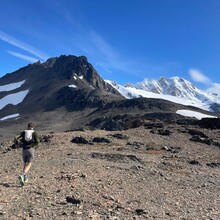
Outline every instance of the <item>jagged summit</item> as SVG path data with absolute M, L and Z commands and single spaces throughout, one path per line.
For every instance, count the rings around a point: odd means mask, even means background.
M 114 82 L 105 80 L 121 93 L 124 97 L 128 98 L 141 97 L 155 98 L 159 98 L 172 101 L 178 103 L 195 106 L 206 110 L 218 113 L 220 112 L 220 95 L 211 93 L 203 91 L 197 88 L 190 82 L 180 77 L 176 77 L 168 78 L 162 77 L 158 80 L 145 79 L 143 82 L 139 82 L 134 84 L 129 84 L 129 86 L 122 86 Z
M 152 80 L 146 79 L 142 82 L 141 82 L 134 84 L 134 87 L 146 90 L 147 91 L 156 93 L 161 94 L 177 96 L 185 98 L 190 98 L 194 97 L 195 93 L 195 91 L 198 91 L 196 87 L 193 84 L 186 80 L 180 77 L 176 77 L 168 78 L 162 77 L 158 80 Z

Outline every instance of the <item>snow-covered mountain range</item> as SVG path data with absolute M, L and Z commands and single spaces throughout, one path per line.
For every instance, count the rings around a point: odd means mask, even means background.
M 175 77 L 169 78 L 162 77 L 158 80 L 152 80 L 146 79 L 142 82 L 140 82 L 133 84 L 128 84 L 124 86 L 120 85 L 113 81 L 105 80 L 116 89 L 125 97 L 129 99 L 139 97 L 156 98 L 168 100 L 180 104 L 193 106 L 216 113 L 220 113 L 220 93 L 213 91 L 203 91 L 197 88 L 190 82 L 184 79 L 179 77 Z
M 145 80 L 142 82 L 123 86 L 111 81 L 103 80 L 98 73 L 87 60 L 87 58 L 82 56 L 78 57 L 71 55 L 62 55 L 62 56 L 48 59 L 45 63 L 38 62 L 24 67 L 12 73 L 7 74 L 0 78 L 0 122 L 9 119 L 14 119 L 18 122 L 24 123 L 24 119 L 28 120 L 28 117 L 38 117 L 38 122 L 44 123 L 46 117 L 47 121 L 50 113 L 50 121 L 54 123 L 54 114 L 57 118 L 68 113 L 79 114 L 79 126 L 84 121 L 85 125 L 98 118 L 104 124 L 103 120 L 107 120 L 111 124 L 110 118 L 120 115 L 125 115 L 130 114 L 132 118 L 134 113 L 140 117 L 146 114 L 162 113 L 173 114 L 177 117 L 181 115 L 193 117 L 200 119 L 206 117 L 216 117 L 211 112 L 220 114 L 220 95 L 211 92 L 205 92 L 198 89 L 188 81 L 178 77 L 167 79 L 163 77 L 159 80 Z M 72 122 L 66 115 L 67 120 L 69 124 L 66 128 L 72 128 L 72 124 L 76 126 L 76 121 Z M 156 99 L 132 99 L 140 97 L 154 98 Z M 107 115 L 101 119 L 98 117 L 106 113 Z M 173 102 L 172 103 L 162 100 L 163 99 Z M 194 106 L 200 108 L 195 110 Z M 84 116 L 88 114 L 87 118 Z

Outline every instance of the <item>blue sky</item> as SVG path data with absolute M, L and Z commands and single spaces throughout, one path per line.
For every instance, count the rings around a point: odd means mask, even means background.
M 191 81 L 199 88 L 207 88 L 220 83 L 220 0 L 214 0 L 36 0 L 1 0 L 0 5 L 1 9 L 0 18 L 0 77 L 38 60 L 44 61 L 50 57 L 56 57 L 64 54 L 81 55 L 85 55 L 90 62 L 104 79 L 113 80 L 121 84 L 139 82 L 145 79 L 158 79 L 162 76 L 168 77 L 179 76 Z

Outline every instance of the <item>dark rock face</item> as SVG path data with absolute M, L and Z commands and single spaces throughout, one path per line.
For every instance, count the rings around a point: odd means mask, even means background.
M 90 142 L 83 137 L 76 137 L 71 140 L 72 143 L 83 144 L 87 144 Z
M 110 109 L 118 108 L 119 109 L 131 109 L 148 110 L 148 112 L 163 112 L 169 109 L 177 109 L 178 104 L 173 103 L 168 101 L 159 99 L 143 98 L 136 98 L 132 99 L 129 99 L 123 100 L 116 102 L 112 102 L 107 105 L 103 108 L 103 110 Z
M 158 129 L 158 133 L 159 135 L 168 136 L 171 134 L 173 133 L 169 130 L 165 129 L 166 130 L 162 129 Z
M 220 163 L 216 162 L 210 162 L 212 163 L 207 163 L 206 165 L 213 168 L 220 168 Z
M 104 106 L 108 103 L 111 102 L 111 99 L 118 98 L 111 95 L 113 94 L 106 95 L 104 91 L 99 90 L 79 89 L 74 89 L 67 87 L 63 87 L 58 91 L 48 100 L 48 104 L 46 109 L 47 111 L 51 111 L 60 107 L 65 106 L 65 108 L 69 111 L 82 110 L 86 108 L 100 108 Z
M 197 125 L 198 123 L 198 119 L 180 118 L 182 119 L 178 119 L 177 122 L 176 120 L 177 124 L 182 125 Z
M 196 136 L 192 136 L 190 139 L 191 141 L 203 143 L 209 145 L 217 146 L 220 147 L 220 142 L 217 141 L 212 139 L 213 138 L 203 138 L 198 135 L 194 135 Z
M 203 118 L 199 121 L 199 125 L 204 128 L 213 129 L 220 129 L 220 118 Z
M 191 160 L 190 162 L 189 160 L 189 164 L 194 165 L 202 165 L 198 162 L 200 161 L 195 160 Z
M 67 196 L 69 197 L 66 197 L 67 204 L 68 203 L 70 203 L 76 205 L 80 204 L 82 202 L 80 200 L 73 197 Z
M 177 120 L 177 124 L 184 125 L 197 125 L 201 127 L 201 128 L 212 129 L 220 129 L 220 118 L 203 118 L 200 120 L 194 119 L 182 118 Z
M 137 99 L 115 101 L 111 102 L 104 105 L 91 114 L 102 115 L 102 117 L 97 117 L 89 123 L 90 126 L 102 129 L 109 130 L 124 130 L 132 128 L 136 128 L 144 125 L 147 129 L 153 128 L 151 127 L 163 128 L 163 121 L 168 121 L 172 123 L 176 123 L 176 121 L 180 119 L 184 119 L 184 117 L 175 113 L 177 109 L 183 107 L 180 105 L 163 100 L 156 99 L 140 98 L 135 98 Z M 157 122 L 151 121 L 153 122 L 145 122 L 145 120 L 157 120 Z
M 116 133 L 116 134 L 111 135 L 115 138 L 120 139 L 128 139 L 128 136 L 124 135 L 120 133 Z
M 110 143 L 112 142 L 108 139 L 103 137 L 99 138 L 101 137 L 94 137 L 92 141 L 92 142 L 101 143 Z
M 101 126 L 101 129 L 110 130 L 126 130 L 130 128 L 134 128 L 139 127 L 142 125 L 142 120 L 139 118 L 136 119 L 136 117 L 125 114 L 126 115 L 119 115 L 108 119 L 104 121 L 104 123 L 97 124 L 97 127 Z
M 204 138 L 208 138 L 208 136 L 202 132 L 198 130 L 193 129 L 189 129 L 188 132 L 188 133 L 192 135 L 196 135 Z
M 119 110 L 115 113 L 115 117 L 114 115 L 114 111 L 118 108 L 116 107 L 109 110 L 112 114 L 108 116 L 97 118 L 89 123 L 90 126 L 98 128 L 112 131 L 115 130 L 125 130 L 138 127 L 143 126 L 147 129 L 157 128 L 163 128 L 163 121 L 167 121 L 171 123 L 176 123 L 176 119 L 184 117 L 173 113 L 162 112 L 160 113 L 145 113 L 150 110 L 146 108 L 144 112 L 138 112 L 138 110 L 134 108 L 134 110 L 129 112 L 127 109 L 119 111 Z M 162 131 L 157 131 L 162 135 L 168 135 L 172 132 L 168 131 L 163 131 L 163 129 L 160 130 Z M 146 122 L 146 120 L 156 120 L 154 119 L 159 119 L 155 122 L 153 121 L 151 122 Z M 132 114 L 133 111 L 139 113 L 137 114 Z M 121 114 L 123 113 L 128 113 L 126 114 Z M 146 102 L 148 101 L 146 98 Z M 131 107 L 132 109 L 132 104 Z
M 220 105 L 216 103 L 213 103 L 210 107 L 210 109 L 214 112 L 219 114 L 220 112 Z

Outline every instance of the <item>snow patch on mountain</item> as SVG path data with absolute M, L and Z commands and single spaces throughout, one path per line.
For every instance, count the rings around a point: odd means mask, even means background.
M 15 114 L 9 115 L 4 117 L 0 119 L 0 121 L 2 121 L 12 118 L 16 118 L 16 119 L 20 116 L 19 113 L 17 113 Z
M 185 110 L 183 109 L 184 110 L 179 110 L 175 113 L 188 117 L 194 117 L 200 120 L 200 119 L 205 118 L 216 118 L 215 116 L 207 115 L 208 114 L 203 114 L 199 112 L 189 110 Z
M 73 84 L 68 86 L 71 88 L 77 88 L 77 86 Z
M 5 106 L 9 104 L 16 105 L 22 102 L 24 98 L 25 98 L 29 91 L 30 90 L 24 90 L 26 91 L 22 91 L 8 95 L 4 97 L 1 99 L 0 100 L 0 110 L 4 108 Z
M 23 84 L 25 83 L 25 80 L 15 83 L 12 83 L 1 86 L 0 87 L 0 92 L 6 91 L 10 91 L 18 88 Z

